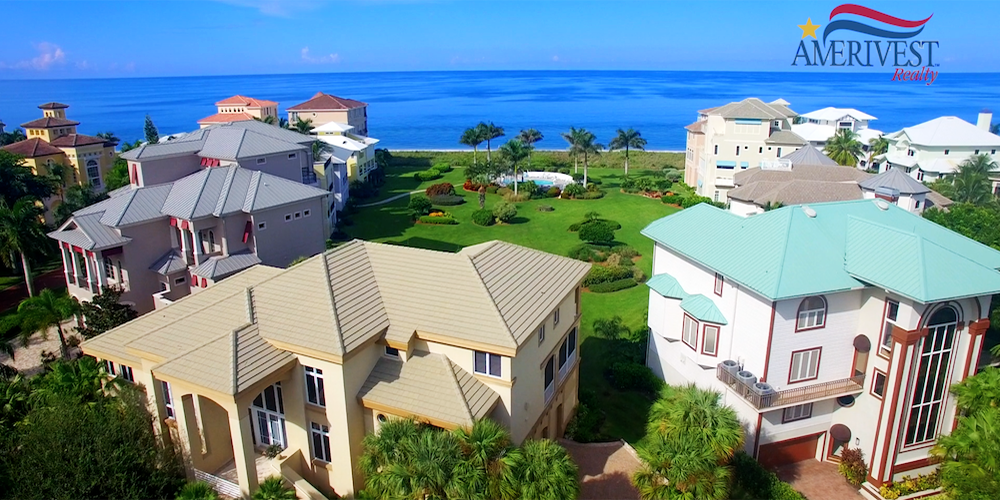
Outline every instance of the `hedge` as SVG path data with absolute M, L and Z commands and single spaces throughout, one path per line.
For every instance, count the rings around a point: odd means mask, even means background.
M 598 243 L 609 243 L 615 239 L 615 223 L 602 221 L 591 221 L 580 226 L 578 232 L 578 237 L 584 241 Z
M 680 205 L 684 199 L 684 197 L 676 194 L 666 194 L 660 197 L 662 203 L 667 204 Z
M 639 256 L 640 254 L 636 249 L 630 246 L 626 245 L 617 246 L 611 249 L 611 253 L 617 254 L 622 256 L 622 258 L 629 259 Z
M 589 262 L 596 257 L 597 253 L 590 245 L 584 244 L 580 244 L 570 250 L 567 255 L 573 259 Z
M 455 195 L 456 192 L 454 187 L 451 183 L 446 182 L 442 183 L 434 184 L 425 189 L 425 196 L 432 197 L 442 195 Z
M 651 392 L 657 392 L 663 387 L 663 381 L 656 376 L 646 365 L 634 362 L 624 362 L 620 361 L 612 364 L 608 371 L 608 377 L 615 388 L 621 390 L 637 390 Z
M 742 490 L 745 498 L 755 498 L 778 500 L 806 500 L 806 497 L 797 491 L 790 485 L 782 481 L 772 472 L 765 469 L 755 460 L 744 452 L 739 450 L 729 462 L 733 469 L 733 476 L 736 489 Z
M 550 212 L 554 211 L 554 207 L 553 207 L 549 205 L 537 205 L 537 210 L 541 212 Z
M 459 205 L 465 202 L 465 198 L 461 196 L 451 195 L 438 195 L 430 197 L 430 200 L 434 205 L 449 206 Z
M 559 188 L 554 186 L 548 189 L 545 193 L 547 197 L 551 198 L 555 198 L 560 196 L 561 192 Z
M 424 224 L 441 225 L 453 225 L 458 224 L 458 221 L 451 217 L 420 216 L 419 222 Z
M 484 209 L 475 210 L 472 214 L 472 221 L 477 225 L 484 226 L 488 226 L 493 224 L 495 220 L 492 209 Z
M 430 168 L 433 170 L 436 170 L 443 174 L 443 173 L 447 173 L 452 171 L 452 167 L 448 164 L 443 163 L 439 163 L 434 165 Z
M 612 282 L 596 284 L 589 287 L 589 291 L 596 293 L 610 293 L 634 287 L 638 284 L 634 278 L 630 277 L 624 279 L 613 281 Z
M 604 198 L 605 192 L 603 191 L 587 191 L 578 199 L 588 200 Z
M 583 284 L 588 288 L 594 285 L 621 280 L 628 278 L 633 278 L 633 270 L 629 267 L 610 267 L 594 265 L 591 270 L 584 279 Z
M 440 171 L 432 169 L 429 170 L 416 172 L 413 175 L 414 179 L 420 182 L 438 179 L 442 177 L 442 175 Z

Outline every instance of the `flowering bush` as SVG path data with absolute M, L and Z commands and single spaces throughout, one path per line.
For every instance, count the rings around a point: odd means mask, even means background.
M 941 483 L 939 473 L 936 471 L 927 475 L 919 475 L 914 478 L 907 476 L 903 476 L 902 480 L 898 482 L 891 482 L 883 484 L 880 488 L 880 495 L 887 500 L 893 500 L 900 497 L 940 487 Z
M 852 486 L 858 487 L 863 483 L 868 472 L 864 459 L 862 451 L 858 448 L 845 447 L 841 454 L 841 460 L 838 466 L 839 471 L 847 480 Z
M 455 191 L 454 187 L 451 183 L 445 182 L 443 183 L 433 184 L 425 189 L 425 193 L 427 197 L 432 197 L 440 195 L 455 195 Z

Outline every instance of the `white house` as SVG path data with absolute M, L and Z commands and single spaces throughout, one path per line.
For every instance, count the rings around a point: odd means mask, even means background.
M 890 145 L 886 154 L 873 159 L 873 163 L 878 162 L 878 170 L 883 171 L 889 168 L 899 168 L 916 180 L 929 182 L 954 173 L 959 165 L 973 155 L 987 154 L 995 161 L 1000 160 L 1000 137 L 989 132 L 992 115 L 987 109 L 980 113 L 976 126 L 955 116 L 941 117 L 886 135 Z M 994 193 L 1000 186 L 1000 179 L 993 179 Z
M 867 153 L 869 140 L 883 136 L 883 132 L 869 127 L 871 121 L 876 120 L 876 117 L 852 108 L 842 108 L 828 107 L 800 115 L 797 123 L 792 125 L 792 130 L 815 147 L 823 149 L 828 141 L 839 129 L 846 129 L 850 130 L 858 135 L 858 140 L 863 144 L 863 148 Z M 858 167 L 867 168 L 867 154 L 859 159 Z
M 736 410 L 746 429 L 746 451 L 770 467 L 808 459 L 836 462 L 845 446 L 860 448 L 870 471 L 862 490 L 877 499 L 880 484 L 932 470 L 927 454 L 939 434 L 947 433 L 955 421 L 955 405 L 947 387 L 975 372 L 986 331 L 992 294 L 1000 292 L 1000 252 L 945 229 L 887 201 L 875 199 L 786 207 L 745 218 L 703 203 L 654 222 L 642 231 L 655 243 L 653 273 L 650 280 L 648 365 L 669 384 L 693 384 L 721 392 L 723 402 Z

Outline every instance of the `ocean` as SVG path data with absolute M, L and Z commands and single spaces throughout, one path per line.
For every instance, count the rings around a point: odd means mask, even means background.
M 891 74 L 618 71 L 488 71 L 479 72 L 429 72 L 349 73 L 149 78 L 0 81 L 0 120 L 13 126 L 42 116 L 36 105 L 53 100 L 69 104 L 68 117 L 80 122 L 79 132 L 89 134 L 110 130 L 126 141 L 141 138 L 144 116 L 150 114 L 162 135 L 197 129 L 197 120 L 216 112 L 213 103 L 236 93 L 280 102 L 280 112 L 320 91 L 368 102 L 369 134 L 382 140 L 380 146 L 392 149 L 464 149 L 457 141 L 463 129 L 485 120 L 504 127 L 509 138 L 523 128 L 536 128 L 545 135 L 538 149 L 561 149 L 566 146 L 559 134 L 572 126 L 590 129 L 605 146 L 617 128 L 633 127 L 641 132 L 651 150 L 684 150 L 685 126 L 696 120 L 696 111 L 753 96 L 769 101 L 780 98 L 790 101 L 792 110 L 802 113 L 828 106 L 856 108 L 879 118 L 872 126 L 887 133 L 944 115 L 954 115 L 974 123 L 981 108 L 1000 109 L 1000 74 L 941 73 L 934 83 L 891 81 Z

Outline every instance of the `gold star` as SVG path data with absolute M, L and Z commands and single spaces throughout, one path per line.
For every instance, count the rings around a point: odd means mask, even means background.
M 806 38 L 808 36 L 812 36 L 815 40 L 816 36 L 816 30 L 822 25 L 813 25 L 811 22 L 811 18 L 808 18 L 806 25 L 798 25 L 798 27 L 802 29 L 803 33 L 802 38 Z

